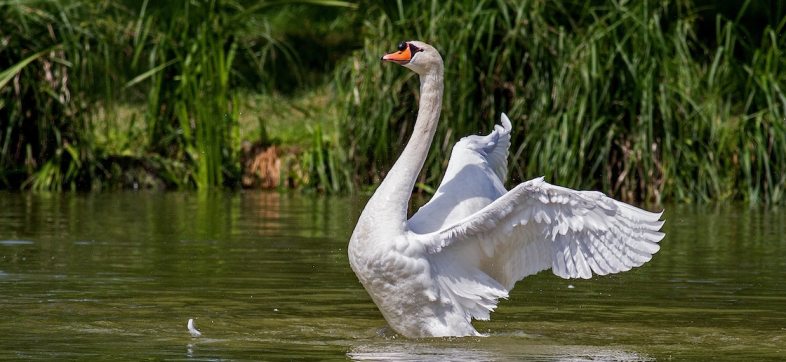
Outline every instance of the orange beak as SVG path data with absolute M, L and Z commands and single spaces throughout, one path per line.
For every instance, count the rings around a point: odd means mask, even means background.
M 387 54 L 382 57 L 381 60 L 394 62 L 403 65 L 408 63 L 412 59 L 412 55 L 409 45 L 405 49 L 397 52 Z

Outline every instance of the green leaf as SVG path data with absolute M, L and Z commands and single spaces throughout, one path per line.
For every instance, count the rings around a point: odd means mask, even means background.
M 26 66 L 33 61 L 48 52 L 55 47 L 50 47 L 50 48 L 43 50 L 32 55 L 26 58 L 25 59 L 1 72 L 0 73 L 0 90 L 19 72 Z
M 123 86 L 124 88 L 128 88 L 143 81 L 148 78 L 167 67 L 173 64 L 178 61 L 176 59 L 172 59 L 172 60 L 157 66 L 135 77 Z

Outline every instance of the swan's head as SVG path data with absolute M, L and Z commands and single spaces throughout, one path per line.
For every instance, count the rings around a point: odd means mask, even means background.
M 443 63 L 442 59 L 438 51 L 430 45 L 419 41 L 402 41 L 398 46 L 398 51 L 384 55 L 381 60 L 397 63 L 412 70 L 418 74 L 423 75 L 433 71 L 442 71 Z

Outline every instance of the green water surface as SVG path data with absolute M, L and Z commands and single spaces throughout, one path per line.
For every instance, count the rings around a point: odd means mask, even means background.
M 525 360 L 786 360 L 786 211 L 754 209 L 743 206 L 667 206 L 661 251 L 645 266 L 626 273 L 589 280 L 562 280 L 547 271 L 519 282 L 508 300 L 501 302 L 491 321 L 474 323 L 488 337 L 408 340 L 385 330 L 385 322 L 350 270 L 346 254 L 346 243 L 365 199 L 314 197 L 258 192 L 197 194 L 191 193 L 124 192 L 89 194 L 36 194 L 0 193 L 0 359 L 79 360 L 103 359 L 242 360 L 306 359 L 311 360 L 429 360 L 462 361 Z M 194 318 L 203 335 L 193 338 L 186 329 L 187 319 Z

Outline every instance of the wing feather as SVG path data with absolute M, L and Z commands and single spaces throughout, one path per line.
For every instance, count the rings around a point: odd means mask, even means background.
M 593 274 L 604 275 L 629 270 L 649 261 L 659 249 L 659 241 L 663 239 L 661 213 L 652 213 L 612 199 L 599 192 L 577 191 L 548 184 L 541 177 L 521 184 L 476 213 L 433 233 L 417 235 L 430 254 L 450 253 L 471 254 L 474 248 L 480 248 L 484 256 L 478 263 L 478 267 L 508 289 L 512 288 L 516 281 L 550 267 L 555 274 L 564 278 L 590 278 Z
M 431 200 L 417 211 L 408 221 L 410 229 L 418 233 L 434 232 L 445 226 L 450 225 L 478 211 L 505 193 L 504 181 L 507 173 L 507 158 L 512 126 L 506 115 L 502 114 L 501 119 L 502 125 L 496 125 L 493 131 L 484 136 L 474 135 L 462 138 L 453 148 L 444 177 Z

